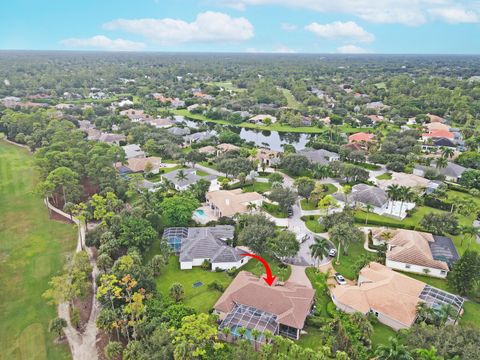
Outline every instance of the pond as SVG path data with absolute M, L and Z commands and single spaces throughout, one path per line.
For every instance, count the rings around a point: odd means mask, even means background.
M 265 131 L 250 129 L 234 126 L 225 125 L 223 126 L 240 135 L 241 138 L 248 142 L 252 142 L 259 147 L 266 147 L 278 151 L 283 151 L 282 145 L 288 144 L 293 146 L 297 151 L 305 148 L 310 139 L 315 138 L 316 134 L 294 133 L 288 133 L 273 131 Z M 182 122 L 187 126 L 193 128 L 198 129 L 200 124 L 212 129 L 219 124 L 209 122 L 188 120 L 182 116 L 175 116 L 175 120 L 178 122 Z

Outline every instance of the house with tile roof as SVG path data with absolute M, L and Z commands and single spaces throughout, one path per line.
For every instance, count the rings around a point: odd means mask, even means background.
M 302 150 L 298 151 L 298 153 L 306 157 L 311 163 L 316 164 L 325 165 L 331 162 L 340 160 L 339 154 L 324 149 L 320 149 L 316 150 L 316 149 L 307 148 Z
M 193 267 L 200 266 L 206 261 L 210 262 L 212 272 L 218 269 L 225 270 L 235 268 L 239 268 L 248 262 L 248 257 L 240 256 L 247 251 L 228 245 L 227 241 L 233 239 L 234 235 L 234 227 L 230 225 L 218 225 L 213 227 L 168 228 L 164 232 L 163 236 L 172 247 L 173 250 L 179 254 L 180 266 L 180 270 L 192 269 Z
M 145 152 L 141 149 L 140 145 L 136 144 L 129 144 L 121 147 L 124 150 L 125 154 L 127 160 L 133 158 L 143 158 L 146 156 Z
M 203 179 L 210 182 L 217 178 L 215 177 L 217 176 L 209 175 L 202 177 L 197 174 L 197 170 L 192 168 L 182 169 L 175 170 L 165 174 L 161 175 L 162 180 L 166 181 L 173 184 L 173 185 L 177 191 L 183 191 L 188 189 L 192 185 L 196 183 L 200 180 Z M 183 172 L 183 176 L 178 175 Z
M 262 344 L 266 340 L 261 336 L 255 340 L 250 335 L 253 329 L 263 332 L 267 330 L 274 334 L 282 335 L 296 340 L 300 339 L 300 334 L 305 325 L 306 319 L 310 313 L 314 303 L 315 290 L 304 285 L 289 281 L 283 283 L 276 281 L 272 286 L 268 286 L 263 279 L 245 271 L 241 271 L 235 278 L 213 307 L 221 322 L 219 330 L 228 327 L 234 338 L 239 336 L 238 329 L 241 327 L 247 329 L 247 338 Z
M 162 159 L 158 157 L 150 157 L 146 158 L 131 158 L 127 160 L 125 164 L 118 163 L 114 165 L 121 174 L 130 173 L 136 173 L 145 172 L 146 169 L 150 167 L 151 168 L 150 173 L 157 174 L 163 166 Z
M 262 206 L 264 199 L 262 195 L 256 192 L 242 192 L 242 189 L 237 189 L 233 190 L 223 190 L 211 191 L 206 193 L 206 202 L 210 209 L 216 217 L 232 217 L 238 214 L 243 214 L 250 211 L 249 206 L 253 205 L 258 208 Z
M 385 237 L 385 233 L 389 234 L 389 239 L 385 241 L 387 245 L 386 262 L 386 266 L 393 269 L 441 278 L 446 278 L 451 266 L 460 258 L 451 238 L 436 236 L 429 233 L 403 229 L 388 230 L 379 228 L 372 231 L 372 236 L 377 242 Z
M 413 174 L 423 177 L 429 172 L 431 172 L 434 174 L 441 175 L 445 176 L 445 180 L 454 182 L 458 182 L 462 175 L 467 169 L 467 168 L 452 162 L 448 162 L 447 166 L 443 168 L 437 168 L 433 163 L 433 166 L 416 165 L 413 170 Z
M 361 269 L 356 285 L 350 285 L 336 286 L 330 290 L 332 300 L 338 309 L 348 313 L 359 312 L 366 315 L 370 313 L 377 317 L 380 322 L 396 330 L 411 328 L 417 317 L 417 305 L 422 301 L 432 308 L 437 308 L 449 304 L 459 316 L 463 311 L 463 298 L 433 287 L 413 278 L 395 271 L 381 264 L 373 262 Z
M 353 134 L 348 137 L 348 142 L 351 143 L 370 142 L 374 141 L 375 139 L 375 135 L 370 133 L 360 132 Z
M 422 141 L 427 141 L 430 139 L 438 139 L 442 138 L 451 139 L 451 140 L 455 138 L 455 135 L 451 132 L 447 130 L 433 130 L 426 133 L 424 133 L 420 136 L 422 137 Z

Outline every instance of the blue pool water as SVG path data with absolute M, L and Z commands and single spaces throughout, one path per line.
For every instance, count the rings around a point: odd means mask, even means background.
M 200 209 L 195 211 L 195 215 L 202 218 L 206 218 L 207 216 L 204 211 L 205 210 Z

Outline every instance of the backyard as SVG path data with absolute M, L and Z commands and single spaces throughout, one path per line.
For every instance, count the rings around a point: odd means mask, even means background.
M 47 289 L 50 278 L 59 272 L 62 267 L 66 255 L 74 251 L 76 240 L 76 231 L 72 226 L 49 220 L 47 210 L 40 199 L 33 193 L 38 178 L 33 168 L 33 158 L 27 151 L 6 143 L 0 140 L 0 256 L 1 262 L 0 279 L 2 286 L 0 297 L 0 344 L 2 348 L 2 359 L 70 359 L 70 353 L 66 345 L 57 346 L 53 342 L 54 337 L 48 331 L 48 322 L 56 316 L 55 308 L 47 304 L 41 295 Z
M 313 201 L 308 199 L 302 199 L 301 198 L 300 203 L 302 210 L 307 210 L 305 211 L 311 210 L 315 210 L 319 209 L 317 201 Z M 328 184 L 322 184 L 324 185 L 325 193 L 322 195 L 325 196 L 330 195 L 334 193 L 338 190 L 336 186 L 332 184 L 326 183 Z

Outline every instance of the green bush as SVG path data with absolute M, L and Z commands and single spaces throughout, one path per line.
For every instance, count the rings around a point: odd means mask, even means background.
M 311 327 L 319 329 L 325 326 L 326 324 L 326 319 L 318 316 L 309 316 L 311 317 L 307 317 L 306 324 Z
M 80 312 L 75 306 L 71 306 L 69 310 L 70 310 L 70 321 L 73 327 L 78 328 L 79 328 L 80 324 Z
M 234 277 L 235 276 L 237 272 L 237 268 L 235 267 L 232 268 L 227 270 L 226 271 L 227 275 L 232 276 L 230 277 Z
M 211 264 L 208 260 L 204 260 L 201 266 L 202 269 L 205 270 L 211 270 Z
M 336 309 L 336 305 L 331 301 L 330 300 L 327 304 L 326 309 L 328 315 L 333 318 L 338 314 L 338 310 Z
M 211 290 L 216 290 L 220 292 L 223 292 L 225 289 L 223 285 L 219 282 L 215 280 L 215 281 L 212 282 L 208 284 L 208 289 Z

